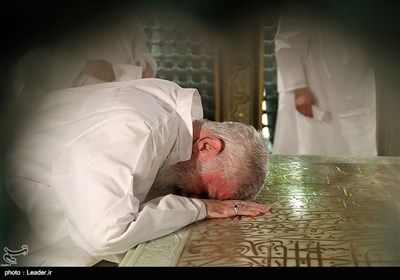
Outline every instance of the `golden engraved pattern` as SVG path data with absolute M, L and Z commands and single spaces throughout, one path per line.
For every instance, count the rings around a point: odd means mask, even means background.
M 260 31 L 260 25 L 258 20 L 254 20 L 247 23 L 234 32 L 227 32 L 218 46 L 218 53 L 216 65 L 217 68 L 215 81 L 217 81 L 216 85 L 217 115 L 216 120 L 223 121 L 237 121 L 252 124 L 256 127 L 261 126 L 260 116 L 254 113 L 256 108 L 261 107 L 261 100 L 263 92 L 263 84 L 261 80 L 262 65 L 260 68 L 260 57 L 262 45 L 259 41 Z
M 119 266 L 174 266 L 186 241 L 187 236 L 186 232 L 191 228 L 189 227 L 183 228 L 175 232 L 161 238 L 139 244 L 136 248 L 131 249 L 125 256 Z
M 271 205 L 271 212 L 261 217 L 240 217 L 228 219 L 216 219 L 200 221 L 193 226 L 191 234 L 177 262 L 177 266 L 400 266 L 400 214 L 400 158 L 328 158 L 308 156 L 271 156 L 270 170 L 267 182 L 257 201 Z

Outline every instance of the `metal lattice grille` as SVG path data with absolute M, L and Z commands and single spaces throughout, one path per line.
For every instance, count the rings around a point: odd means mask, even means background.
M 171 20 L 171 17 L 167 17 L 162 15 L 158 15 L 149 20 L 142 20 L 147 42 L 152 54 L 158 63 L 157 77 L 163 79 L 173 81 L 185 88 L 197 88 L 202 98 L 204 113 L 204 117 L 210 120 L 215 120 L 215 105 L 214 82 L 214 49 L 207 42 L 211 40 L 205 40 L 204 33 L 195 23 L 191 24 L 185 21 L 184 25 L 177 20 Z
M 204 117 L 211 120 L 216 120 L 216 101 L 214 89 L 214 72 L 215 50 L 210 34 L 205 33 L 200 24 L 186 20 L 182 21 L 162 13 L 142 19 L 143 27 L 145 32 L 148 45 L 151 50 L 152 54 L 157 61 L 158 67 L 157 77 L 159 78 L 173 81 L 185 88 L 189 87 L 198 89 L 202 98 L 204 110 Z M 264 93 L 262 105 L 262 128 L 264 135 L 273 143 L 277 110 L 278 95 L 276 84 L 276 64 L 274 52 L 274 37 L 277 25 L 272 20 L 271 23 L 264 23 L 264 67 L 263 71 L 264 75 Z

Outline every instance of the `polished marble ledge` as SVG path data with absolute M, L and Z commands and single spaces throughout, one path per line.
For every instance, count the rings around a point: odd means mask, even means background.
M 283 156 L 271 155 L 267 182 L 256 201 L 270 205 L 271 209 L 268 214 L 257 217 L 239 217 L 223 219 L 207 219 L 195 223 L 164 237 L 140 244 L 126 254 L 120 266 L 314 266 L 400 266 L 400 157 L 331 157 L 309 156 Z

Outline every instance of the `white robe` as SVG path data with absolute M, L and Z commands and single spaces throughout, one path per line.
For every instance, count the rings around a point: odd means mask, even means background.
M 206 216 L 205 205 L 199 200 L 173 195 L 168 195 L 143 203 L 160 167 L 190 159 L 192 144 L 192 120 L 201 118 L 203 114 L 199 92 L 194 89 L 183 89 L 173 82 L 156 79 L 143 79 L 135 81 L 108 83 L 62 90 L 50 93 L 33 114 L 8 159 L 8 189 L 11 196 L 25 212 L 36 234 L 26 235 L 13 242 L 29 245 L 29 252 L 24 262 L 24 256 L 18 259 L 25 265 L 63 266 L 91 265 L 102 259 L 116 260 L 108 256 L 122 254 L 139 243 L 166 235 Z
M 147 67 L 146 62 L 152 69 L 155 78 L 157 70 L 157 63 L 147 47 L 143 30 L 140 22 L 135 17 L 123 18 L 114 21 L 99 23 L 94 23 L 71 34 L 65 34 L 59 41 L 30 50 L 19 59 L 15 66 L 14 74 L 15 94 L 19 97 L 24 96 L 41 95 L 48 92 L 71 87 L 101 83 L 105 82 L 89 75 L 78 76 L 88 60 L 104 60 L 112 65 L 115 76 L 115 81 L 125 81 L 135 79 L 141 79 L 143 70 Z
M 372 156 L 377 155 L 376 132 L 376 105 L 374 72 L 368 61 L 363 42 L 357 41 L 357 35 L 349 33 L 332 23 L 322 20 L 318 14 L 309 14 L 302 17 L 301 13 L 298 15 L 282 14 L 275 38 L 275 51 L 278 70 L 278 90 L 279 94 L 278 111 L 273 149 L 274 154 L 344 155 L 351 156 Z M 293 89 L 309 87 L 314 94 L 315 102 L 313 109 L 314 118 L 306 118 L 295 109 Z

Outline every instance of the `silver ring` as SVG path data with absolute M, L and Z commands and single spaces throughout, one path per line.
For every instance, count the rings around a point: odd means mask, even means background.
M 245 204 L 240 203 L 235 205 L 234 204 L 233 208 L 235 212 L 235 215 L 239 215 L 238 214 L 239 209 Z

